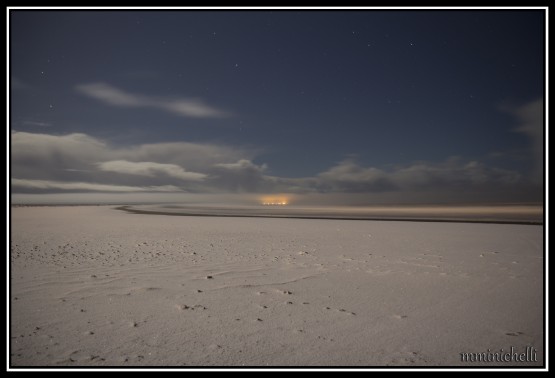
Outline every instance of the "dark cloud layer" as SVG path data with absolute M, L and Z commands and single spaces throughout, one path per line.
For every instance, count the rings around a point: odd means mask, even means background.
M 541 189 L 536 176 L 530 177 L 513 170 L 490 166 L 481 161 L 450 157 L 441 162 L 419 161 L 386 169 L 362 165 L 353 158 L 346 159 L 313 176 L 298 178 L 272 176 L 270 166 L 253 162 L 258 158 L 256 150 L 225 145 L 183 142 L 143 144 L 121 147 L 82 133 L 55 135 L 13 131 L 11 135 L 11 185 L 13 193 L 41 194 L 90 192 L 95 193 L 149 193 L 153 201 L 169 200 L 180 194 L 250 195 L 253 200 L 260 194 L 282 193 L 297 194 L 297 201 L 357 204 L 364 203 L 410 203 L 506 201 L 518 202 L 541 201 Z M 543 147 L 543 132 L 538 127 L 541 122 L 541 106 L 536 102 L 517 109 L 515 113 L 522 125 L 516 130 L 529 136 L 537 158 Z

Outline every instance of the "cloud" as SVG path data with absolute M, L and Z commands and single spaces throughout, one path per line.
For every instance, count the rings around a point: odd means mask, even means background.
M 98 166 L 101 170 L 143 176 L 154 177 L 161 173 L 182 180 L 201 181 L 205 179 L 208 175 L 194 172 L 185 172 L 180 166 L 173 164 L 164 164 L 152 162 L 133 162 L 122 160 L 118 160 L 114 161 L 110 161 L 98 163 Z
M 42 181 L 40 186 L 27 184 L 25 188 L 68 190 L 82 189 L 82 186 L 66 185 L 48 186 L 44 182 L 73 182 L 141 188 L 169 185 L 191 192 L 210 192 L 225 191 L 229 186 L 226 181 L 237 181 L 231 171 L 215 166 L 231 161 L 249 160 L 256 152 L 247 149 L 222 145 L 182 142 L 146 144 L 122 147 L 114 146 L 106 142 L 84 134 L 76 133 L 63 135 L 11 131 L 11 177 L 16 179 Z M 22 188 L 21 182 L 18 182 L 17 188 Z
M 390 173 L 390 178 L 398 188 L 416 190 L 440 188 L 466 188 L 480 186 L 507 185 L 513 185 L 517 184 L 521 181 L 522 177 L 519 173 L 512 171 L 487 166 L 481 162 L 475 161 L 466 162 L 458 158 L 451 158 L 439 163 L 421 162 L 415 163 L 405 167 L 401 167 Z
M 77 86 L 77 90 L 88 96 L 102 101 L 111 105 L 127 107 L 132 107 L 149 106 L 148 101 L 138 96 L 131 95 L 124 92 L 107 84 L 101 83 L 94 83 L 90 84 L 86 84 Z
M 179 116 L 195 118 L 225 118 L 230 116 L 230 113 L 206 104 L 201 99 L 171 98 L 162 98 L 128 93 L 105 83 L 91 83 L 76 86 L 77 91 L 88 96 L 110 105 L 122 107 L 136 107 L 153 108 L 165 111 Z
M 156 201 L 163 201 L 173 197 L 165 195 L 169 192 L 205 195 L 251 194 L 254 201 L 260 194 L 293 193 L 320 200 L 324 196 L 332 202 L 353 204 L 399 202 L 444 202 L 519 201 L 541 200 L 541 191 L 530 184 L 529 178 L 515 171 L 494 167 L 477 160 L 465 160 L 461 158 L 450 158 L 440 162 L 418 162 L 385 168 L 363 165 L 353 159 L 346 159 L 313 176 L 297 178 L 271 176 L 268 165 L 253 163 L 260 151 L 245 148 L 221 145 L 183 142 L 153 143 L 121 147 L 85 134 L 54 135 L 13 131 L 11 135 L 11 173 L 13 193 L 97 192 L 118 193 L 159 193 Z
M 519 126 L 514 129 L 515 132 L 521 133 L 529 137 L 531 144 L 532 153 L 534 158 L 535 168 L 533 175 L 534 180 L 539 183 L 543 183 L 544 151 L 544 103 L 542 98 L 534 101 L 517 108 L 512 112 L 517 118 L 519 122 Z
M 207 105 L 200 100 L 196 99 L 178 99 L 176 100 L 161 100 L 154 103 L 151 105 L 166 110 L 175 114 L 187 117 L 204 118 L 224 118 L 229 116 L 229 113 L 223 111 Z
M 95 152 L 99 149 L 105 148 L 106 144 L 98 139 L 82 133 L 73 133 L 65 135 L 57 135 L 12 131 L 11 136 L 12 148 L 15 150 L 26 150 L 27 153 L 40 154 L 46 152 L 50 152 L 54 149 L 62 149 L 69 150 L 73 153 L 77 153 L 81 154 L 86 153 Z
M 175 142 L 169 143 L 161 143 L 143 144 L 117 149 L 117 153 L 118 159 L 132 161 L 148 161 L 161 163 L 174 164 L 197 172 L 212 168 L 213 166 L 223 162 L 236 161 L 242 159 L 251 159 L 256 155 L 256 151 L 239 147 L 205 143 Z
M 11 178 L 11 186 L 27 189 L 55 190 L 74 191 L 89 191 L 112 192 L 178 192 L 182 190 L 172 185 L 157 186 L 143 187 L 123 186 L 102 184 L 82 182 L 61 182 L 45 180 L 39 180 L 19 179 Z
M 362 167 L 356 164 L 354 160 L 348 159 L 341 162 L 337 165 L 324 172 L 320 173 L 317 177 L 317 185 L 320 191 L 331 192 L 339 191 L 344 192 L 376 192 L 393 190 L 397 189 L 395 185 L 384 171 L 371 167 Z
M 11 86 L 11 90 L 22 91 L 32 89 L 32 87 L 24 82 L 14 77 L 11 77 L 10 84 Z
M 38 175 L 46 179 L 70 170 L 79 171 L 100 171 L 98 164 L 112 161 L 143 162 L 150 162 L 158 164 L 174 165 L 178 167 L 187 167 L 190 173 L 212 169 L 215 164 L 243 159 L 250 159 L 257 153 L 253 150 L 237 147 L 205 143 L 173 142 L 169 143 L 151 143 L 121 147 L 115 146 L 107 142 L 82 133 L 76 133 L 61 135 L 11 131 L 11 161 L 13 170 L 26 177 L 34 178 Z M 178 172 L 175 168 L 157 165 L 158 170 L 164 169 L 173 173 Z
M 392 167 L 388 170 L 363 166 L 352 159 L 347 159 L 313 177 L 298 179 L 274 178 L 282 192 L 286 186 L 294 188 L 293 192 L 306 194 L 305 199 L 310 199 L 307 203 L 322 201 L 354 205 L 380 203 L 453 203 L 491 201 L 538 201 L 541 197 L 518 172 L 491 167 L 477 161 L 467 161 L 454 157 L 441 162 L 416 162 L 402 166 Z
M 272 190 L 273 189 L 262 173 L 268 168 L 265 164 L 261 165 L 257 165 L 248 159 L 240 159 L 233 163 L 223 163 L 215 164 L 213 178 L 211 181 L 215 187 L 229 191 L 240 192 L 256 192 Z
M 27 120 L 22 122 L 23 125 L 30 126 L 45 127 L 49 127 L 52 125 L 51 123 Z
M 338 192 L 387 192 L 409 190 L 435 190 L 443 188 L 448 189 L 486 185 L 515 185 L 521 180 L 521 175 L 513 171 L 489 167 L 477 161 L 466 162 L 458 158 L 450 158 L 443 162 L 438 163 L 424 162 L 416 162 L 406 166 L 398 166 L 391 170 L 387 171 L 371 167 L 362 167 L 351 159 L 345 160 L 317 176 L 314 184 L 323 191 Z
M 89 170 L 93 167 L 93 163 L 101 157 L 109 157 L 111 153 L 110 148 L 102 141 L 81 133 L 74 133 L 60 136 L 47 134 L 11 131 L 11 172 L 21 178 L 52 180 L 67 180 L 76 178 L 69 175 L 66 169 Z
M 259 166 L 246 159 L 241 159 L 234 163 L 223 163 L 217 164 L 214 166 L 221 168 L 231 171 L 240 172 L 244 172 L 248 171 L 261 173 L 267 169 L 267 165 L 265 164 Z

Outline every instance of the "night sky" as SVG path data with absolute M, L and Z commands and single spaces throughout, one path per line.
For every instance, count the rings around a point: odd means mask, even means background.
M 323 204 L 534 202 L 543 200 L 543 111 L 545 72 L 545 10 L 245 10 L 64 11 L 11 9 L 9 23 L 11 188 L 14 201 L 52 202 L 57 199 L 97 201 L 135 200 L 140 201 L 253 201 L 263 194 L 284 193 L 300 203 Z

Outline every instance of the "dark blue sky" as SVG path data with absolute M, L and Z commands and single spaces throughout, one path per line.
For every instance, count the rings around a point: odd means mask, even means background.
M 541 118 L 544 89 L 544 10 L 466 10 L 218 11 L 50 11 L 11 10 L 10 19 L 11 130 L 19 138 L 45 137 L 62 138 L 83 133 L 91 143 L 104 143 L 112 155 L 71 168 L 65 147 L 49 147 L 47 155 L 58 154 L 63 172 L 103 171 L 105 161 L 165 164 L 206 175 L 203 185 L 195 186 L 159 181 L 150 185 L 173 185 L 188 192 L 362 192 L 407 191 L 422 176 L 429 177 L 424 186 L 452 188 L 452 180 L 441 172 L 451 169 L 468 174 L 472 185 L 504 182 L 524 188 L 535 181 L 526 175 L 538 168 L 538 133 L 530 124 Z M 188 156 L 127 155 L 121 151 L 172 142 L 232 149 L 237 153 L 203 165 L 187 164 Z M 146 172 L 120 167 L 113 171 L 129 178 L 100 176 L 57 176 L 55 182 L 89 182 L 120 185 L 137 177 L 176 177 L 162 166 Z M 33 176 L 32 169 L 15 167 L 11 178 L 48 181 L 48 177 Z M 36 187 L 19 181 L 22 190 L 63 191 L 63 186 Z M 235 172 L 237 177 L 222 180 L 213 167 Z M 520 190 L 523 200 L 539 197 L 528 190 Z M 482 167 L 479 173 L 467 167 L 474 162 Z M 14 161 L 34 164 L 28 155 Z M 247 173 L 251 184 L 244 184 L 240 176 Z M 11 155 L 19 152 L 16 142 Z

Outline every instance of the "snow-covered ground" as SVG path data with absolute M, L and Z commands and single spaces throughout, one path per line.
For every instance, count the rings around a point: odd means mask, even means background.
M 10 361 L 12 366 L 463 366 L 540 366 L 543 362 L 543 225 L 530 225 L 427 222 L 165 216 L 126 213 L 109 206 L 78 206 L 74 207 L 17 207 L 11 209 L 10 300 Z M 538 362 L 461 362 L 461 353 L 503 353 L 533 350 Z

